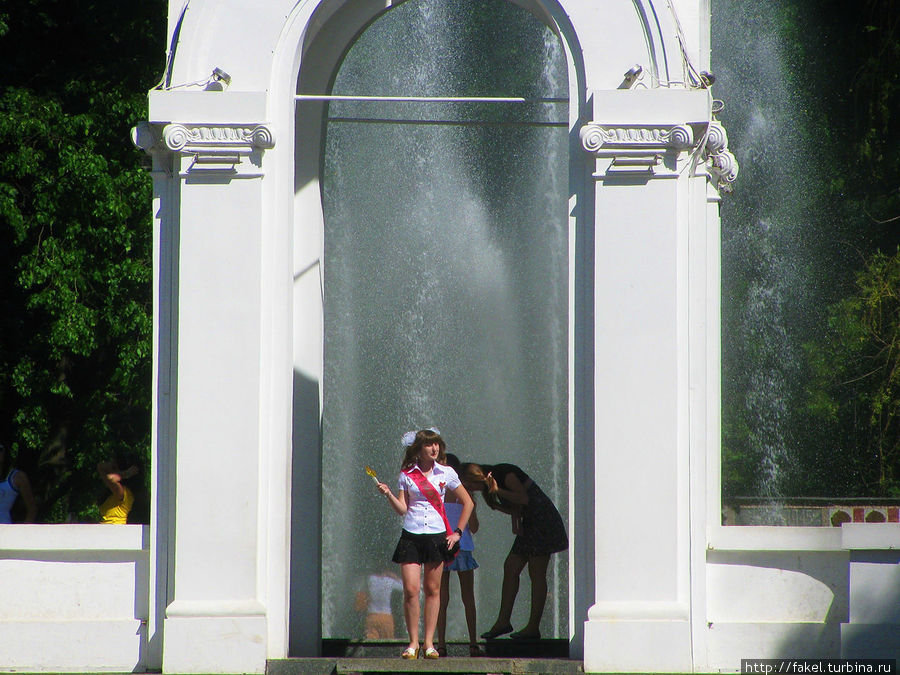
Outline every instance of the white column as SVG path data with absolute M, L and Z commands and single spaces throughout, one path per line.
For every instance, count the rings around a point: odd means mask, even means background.
M 585 625 L 585 670 L 589 672 L 671 672 L 692 670 L 691 607 L 691 368 L 691 286 L 690 218 L 705 217 L 705 211 L 691 206 L 691 166 L 710 121 L 707 91 L 657 90 L 593 92 L 594 120 L 581 130 L 582 145 L 595 159 L 594 247 L 595 395 L 595 600 Z
M 173 193 L 178 197 L 171 216 L 178 261 L 174 297 L 176 321 L 172 327 L 176 337 L 173 353 L 175 399 L 174 468 L 174 512 L 169 528 L 175 535 L 169 547 L 174 564 L 167 583 L 162 655 L 164 672 L 265 672 L 268 610 L 265 605 L 265 538 L 260 529 L 260 514 L 266 507 L 264 487 L 267 474 L 261 470 L 260 407 L 262 164 L 264 151 L 275 144 L 270 131 L 258 116 L 237 124 L 217 117 L 217 103 L 224 103 L 223 94 L 201 93 L 190 96 L 165 93 L 151 100 L 151 135 L 155 147 L 173 153 Z M 226 112 L 231 117 L 242 109 L 230 94 Z

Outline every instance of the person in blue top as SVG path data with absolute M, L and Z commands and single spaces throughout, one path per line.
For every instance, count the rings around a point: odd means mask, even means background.
M 548 593 L 547 574 L 551 554 L 568 549 L 568 539 L 563 521 L 557 508 L 534 481 L 520 467 L 510 464 L 492 465 L 469 463 L 462 466 L 462 481 L 470 492 L 480 491 L 489 508 L 510 514 L 515 539 L 504 563 L 500 608 L 495 622 L 491 629 L 482 634 L 482 638 L 491 639 L 510 633 L 513 639 L 540 639 L 540 623 Z M 528 625 L 514 633 L 510 622 L 519 584 L 519 576 L 527 565 L 531 582 L 531 606 Z
M 26 474 L 22 471 L 11 467 L 8 450 L 0 443 L 0 485 L 0 524 L 7 524 L 12 523 L 12 508 L 17 498 L 21 496 L 26 508 L 26 512 L 22 522 L 27 523 L 34 523 L 37 515 L 37 509 L 30 482 Z
M 446 639 L 447 610 L 449 604 L 451 571 L 457 572 L 460 588 L 460 595 L 464 608 L 469 640 L 469 655 L 473 657 L 483 656 L 483 652 L 477 642 L 477 612 L 474 591 L 474 571 L 479 567 L 474 557 L 474 542 L 472 536 L 480 528 L 474 507 L 466 527 L 462 530 L 459 553 L 453 561 L 445 565 L 441 585 L 441 602 L 437 628 L 438 639 L 437 649 L 441 656 L 447 656 Z M 451 528 L 456 528 L 463 506 L 452 493 L 448 493 L 444 504 L 448 520 Z M 461 465 L 459 460 L 454 454 L 446 453 L 447 465 L 454 469 L 457 473 L 461 473 Z

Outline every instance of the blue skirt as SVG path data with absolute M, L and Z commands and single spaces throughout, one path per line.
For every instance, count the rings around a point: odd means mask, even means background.
M 457 556 L 452 562 L 445 566 L 445 570 L 454 571 L 468 571 L 477 569 L 479 566 L 474 557 L 471 551 L 460 550 Z

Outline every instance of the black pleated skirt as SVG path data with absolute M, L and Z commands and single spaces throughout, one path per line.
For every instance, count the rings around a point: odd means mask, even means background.
M 414 534 L 403 530 L 399 541 L 393 554 L 392 561 L 399 564 L 410 563 L 420 564 L 429 563 L 444 563 L 452 561 L 460 548 L 458 542 L 454 548 L 447 550 L 446 533 L 430 534 Z

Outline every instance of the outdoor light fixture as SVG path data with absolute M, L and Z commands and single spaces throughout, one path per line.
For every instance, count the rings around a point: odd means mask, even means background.
M 218 82 L 222 82 L 225 87 L 229 86 L 231 82 L 231 76 L 226 72 L 220 68 L 216 67 L 213 71 L 211 77 L 212 80 Z
M 700 76 L 701 84 L 705 89 L 713 85 L 716 79 L 715 75 L 708 71 L 701 71 L 699 75 Z
M 639 64 L 634 64 L 624 75 L 623 82 L 620 84 L 619 89 L 627 89 L 631 88 L 641 75 L 643 71 L 643 67 Z

